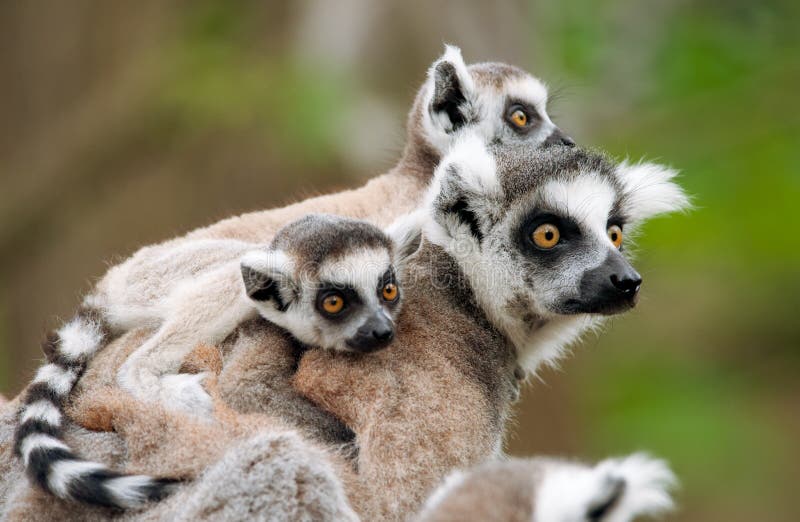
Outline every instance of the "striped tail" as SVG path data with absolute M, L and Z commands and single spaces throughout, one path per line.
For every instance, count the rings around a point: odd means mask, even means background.
M 15 452 L 22 460 L 31 480 L 50 493 L 62 499 L 120 509 L 130 509 L 161 498 L 170 493 L 176 481 L 114 472 L 102 464 L 81 459 L 63 441 L 64 409 L 67 399 L 91 358 L 102 347 L 108 333 L 98 313 L 83 309 L 77 316 L 49 337 L 45 347 L 45 352 L 50 362 L 39 369 L 26 395 L 15 437 Z

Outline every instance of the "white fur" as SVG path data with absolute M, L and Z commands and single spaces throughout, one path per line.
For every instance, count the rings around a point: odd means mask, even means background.
M 624 481 L 624 489 L 620 498 L 602 522 L 626 522 L 643 515 L 658 515 L 672 508 L 672 500 L 669 491 L 676 483 L 675 477 L 664 462 L 638 453 L 624 459 L 608 459 L 591 468 L 579 464 L 555 461 L 548 465 L 546 472 L 534 500 L 534 522 L 582 522 L 586 520 L 587 511 L 610 497 L 615 482 Z
M 598 238 L 613 246 L 611 240 L 607 237 L 606 226 L 617 195 L 612 186 L 597 175 L 592 173 L 580 173 L 582 174 L 568 181 L 554 180 L 547 183 L 541 190 L 541 196 L 548 206 L 553 206 L 563 215 L 571 217 L 586 228 L 591 229 Z
M 447 156 L 449 164 L 456 166 L 459 176 L 463 182 L 464 188 L 470 191 L 490 198 L 500 192 L 501 188 L 496 172 L 496 163 L 494 158 L 486 149 L 484 141 L 474 133 L 468 133 L 458 137 L 451 151 Z
M 69 450 L 68 446 L 58 439 L 49 435 L 41 434 L 31 434 L 24 439 L 20 446 L 20 453 L 24 463 L 27 467 L 31 451 L 41 449 L 54 449 Z
M 587 315 L 572 315 L 552 318 L 527 339 L 521 350 L 519 363 L 527 371 L 534 375 L 543 366 L 556 366 L 561 358 L 568 352 L 569 347 L 578 341 L 585 332 L 600 323 L 603 319 Z
M 361 249 L 336 259 L 323 262 L 319 269 L 319 280 L 327 281 L 345 285 L 349 285 L 359 289 L 377 289 L 377 284 L 381 276 L 389 269 L 392 260 L 388 251 L 383 248 Z M 370 291 L 370 295 L 375 293 Z
M 126 508 L 134 508 L 142 505 L 146 500 L 143 490 L 153 483 L 152 477 L 140 475 L 132 475 L 115 478 L 105 482 L 104 486 L 116 500 L 119 505 Z
M 103 339 L 103 333 L 99 326 L 94 322 L 81 317 L 76 317 L 58 330 L 59 340 L 58 351 L 67 358 L 73 360 L 77 360 L 81 358 L 90 357 L 101 346 Z
M 417 519 L 423 520 L 427 519 L 438 507 L 447 496 L 448 496 L 464 482 L 470 476 L 467 472 L 460 470 L 455 470 L 448 475 L 426 501 Z
M 451 45 L 446 45 L 444 54 L 429 67 L 428 78 L 424 88 L 426 92 L 424 102 L 422 124 L 427 138 L 441 153 L 449 148 L 451 141 L 449 133 L 452 128 L 452 123 L 446 115 L 438 114 L 432 114 L 428 109 L 433 96 L 437 66 L 444 62 L 449 62 L 454 66 L 466 99 L 469 101 L 475 87 L 471 76 L 464 61 L 459 48 Z
M 447 153 L 460 136 L 472 133 L 479 135 L 485 144 L 495 137 L 511 131 L 504 120 L 504 113 L 508 99 L 515 99 L 535 107 L 542 121 L 536 132 L 525 137 L 533 144 L 543 143 L 557 128 L 547 114 L 547 87 L 543 82 L 529 75 L 519 78 L 507 78 L 503 85 L 496 88 L 489 86 L 478 88 L 458 48 L 448 45 L 445 49 L 445 53 L 429 68 L 427 81 L 424 88 L 422 127 L 428 141 L 441 153 Z M 465 98 L 464 110 L 471 112 L 465 116 L 477 121 L 454 132 L 452 130 L 452 123 L 446 114 L 430 112 L 429 107 L 434 93 L 436 68 L 441 62 L 449 62 L 454 66 Z
M 248 252 L 241 258 L 241 265 L 249 267 L 261 273 L 268 275 L 282 275 L 294 273 L 295 268 L 292 259 L 282 251 L 276 250 L 257 249 Z
M 395 268 L 398 274 L 403 271 L 403 265 L 417 252 L 421 242 L 422 231 L 430 217 L 430 213 L 424 208 L 422 208 L 399 217 L 387 227 L 384 231 L 393 241 L 395 248 Z
M 24 423 L 32 419 L 44 422 L 52 426 L 58 427 L 61 423 L 62 415 L 60 411 L 53 403 L 46 399 L 42 399 L 26 406 L 20 419 L 20 424 Z
M 623 186 L 626 197 L 625 208 L 629 218 L 635 222 L 645 220 L 657 215 L 686 209 L 690 207 L 689 199 L 681 188 L 672 181 L 677 175 L 677 170 L 653 163 L 643 163 L 631 164 L 625 161 L 617 167 L 617 177 Z
M 77 378 L 76 373 L 72 370 L 67 369 L 55 364 L 46 364 L 39 369 L 36 374 L 33 381 L 33 384 L 44 383 L 59 396 L 65 396 L 69 394 Z
M 607 522 L 621 522 L 629 520 L 637 516 L 655 516 L 673 509 L 674 504 L 669 492 L 677 486 L 677 479 L 665 461 L 652 458 L 645 454 L 638 453 L 621 459 L 612 459 L 601 462 L 597 467 L 599 473 L 615 474 L 624 478 L 626 485 L 626 491 L 620 502 Z
M 77 478 L 98 471 L 108 469 L 101 464 L 94 462 L 78 460 L 59 460 L 52 464 L 48 478 L 48 483 L 56 495 L 62 498 L 69 498 L 69 484 Z
M 540 80 L 531 76 L 526 77 L 517 79 L 510 79 L 504 83 L 504 89 L 505 93 L 509 98 L 521 101 L 536 108 L 537 111 L 542 120 L 541 124 L 534 137 L 535 142 L 544 142 L 557 128 L 550 118 L 547 112 L 548 90 L 546 85 Z
M 520 276 L 513 272 L 511 259 L 494 257 L 489 259 L 474 237 L 468 225 L 452 215 L 438 215 L 437 220 L 431 219 L 425 223 L 425 238 L 444 248 L 456 259 L 467 277 L 482 308 L 493 323 L 501 328 L 520 352 L 520 363 L 527 371 L 534 372 L 544 363 L 552 364 L 562 356 L 567 346 L 576 340 L 594 322 L 589 316 L 553 316 L 544 309 L 535 310 L 540 316 L 549 316 L 550 322 L 533 332 L 516 317 L 510 317 L 505 305 L 513 298 L 510 294 Z M 496 212 L 493 203 L 501 194 L 494 159 L 478 139 L 461 139 L 436 169 L 433 182 L 426 196 L 426 207 L 433 214 L 435 201 L 441 192 L 445 177 L 457 175 L 461 187 L 473 192 L 474 199 L 482 202 L 481 212 Z M 613 202 L 614 194 L 609 185 L 593 174 L 568 183 L 551 182 L 542 191 L 544 200 L 563 209 L 564 213 L 573 214 L 582 221 L 589 221 L 601 240 L 610 243 L 605 232 L 605 224 Z
M 160 384 L 157 390 L 159 401 L 173 410 L 193 414 L 202 418 L 208 418 L 213 411 L 213 403 L 211 397 L 202 385 L 207 373 L 197 374 L 174 374 L 166 375 L 160 378 Z

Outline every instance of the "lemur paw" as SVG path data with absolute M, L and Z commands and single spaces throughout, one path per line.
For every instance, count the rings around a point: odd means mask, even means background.
M 558 522 L 629 522 L 640 516 L 656 516 L 669 511 L 673 506 L 670 490 L 676 485 L 677 480 L 666 463 L 643 454 L 635 454 L 625 458 L 603 460 L 592 468 L 569 464 L 559 464 L 549 470 L 545 477 L 537 499 L 537 519 Z
M 203 386 L 203 382 L 210 374 L 209 371 L 195 374 L 174 374 L 161 377 L 158 392 L 158 400 L 165 408 L 183 413 L 209 418 L 214 410 L 212 398 Z

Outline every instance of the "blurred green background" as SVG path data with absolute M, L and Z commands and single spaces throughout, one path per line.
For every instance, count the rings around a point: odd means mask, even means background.
M 646 227 L 637 264 L 646 281 L 637 311 L 610 323 L 602 336 L 588 338 L 558 371 L 547 371 L 527 389 L 508 446 L 514 454 L 565 454 L 590 458 L 645 449 L 669 460 L 683 481 L 676 521 L 797 521 L 796 497 L 800 480 L 800 211 L 800 35 L 799 2 L 704 1 L 374 2 L 368 0 L 279 2 L 38 0 L 0 2 L 0 391 L 13 396 L 31 376 L 37 364 L 41 334 L 72 311 L 91 280 L 133 249 L 246 210 L 274 206 L 316 193 L 359 184 L 393 164 L 403 144 L 405 114 L 430 62 L 442 52 L 442 41 L 460 45 L 468 62 L 496 60 L 514 63 L 547 80 L 554 94 L 550 115 L 580 143 L 604 147 L 617 156 L 655 159 L 679 168 L 698 208 L 689 214 L 657 220 Z

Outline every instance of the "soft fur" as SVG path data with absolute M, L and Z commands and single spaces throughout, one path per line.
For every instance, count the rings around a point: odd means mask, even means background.
M 437 161 L 465 132 L 476 135 L 481 143 L 509 142 L 534 149 L 561 135 L 546 113 L 547 90 L 540 82 L 518 69 L 501 64 L 479 64 L 467 68 L 457 47 L 447 47 L 445 55 L 434 63 L 409 115 L 408 142 L 398 166 L 359 189 L 314 199 L 281 209 L 247 214 L 192 233 L 187 236 L 140 250 L 124 263 L 111 269 L 84 301 L 84 309 L 102 315 L 101 334 L 84 348 L 84 339 L 74 336 L 69 324 L 60 329 L 54 363 L 42 369 L 40 377 L 52 398 L 48 404 L 34 405 L 35 394 L 30 397 L 31 409 L 23 419 L 28 425 L 19 431 L 18 453 L 29 465 L 32 477 L 56 496 L 92 501 L 124 507 L 161 496 L 159 483 L 147 479 L 123 480 L 103 466 L 82 462 L 60 441 L 61 415 L 59 410 L 89 357 L 112 335 L 142 326 L 158 326 L 174 305 L 173 294 L 163 295 L 164 282 L 170 283 L 181 274 L 200 272 L 238 256 L 250 244 L 268 242 L 282 225 L 311 211 L 367 218 L 382 225 L 411 208 L 419 201 Z M 119 370 L 119 384 L 129 391 L 189 410 L 209 411 L 210 405 L 201 388 L 202 375 L 171 375 L 191 345 L 185 335 L 166 336 L 162 330 Z M 219 323 L 224 327 L 200 332 L 198 341 L 217 342 L 249 313 L 237 299 L 225 301 L 224 314 L 200 305 L 211 285 L 231 286 L 231 278 L 211 276 L 187 286 L 178 295 L 178 300 L 198 303 L 197 312 L 207 311 L 188 327 L 170 330 L 184 332 Z M 527 104 L 533 124 L 523 132 L 508 126 L 507 107 L 510 102 Z M 80 314 L 75 319 L 89 330 L 96 330 L 95 320 Z M 105 479 L 113 479 L 113 488 L 103 487 Z M 70 354 L 72 344 L 79 346 L 77 354 Z M 157 351 L 156 346 L 170 348 Z
M 365 518 L 395 520 L 417 510 L 428 494 L 452 468 L 467 468 L 500 454 L 506 417 L 516 394 L 520 349 L 530 349 L 530 343 L 521 344 L 507 333 L 505 323 L 486 313 L 485 298 L 475 292 L 474 275 L 456 247 L 458 234 L 475 234 L 450 220 L 448 207 L 434 204 L 431 208 L 439 225 L 434 243 L 426 243 L 418 254 L 410 260 L 405 278 L 411 282 L 396 341 L 390 349 L 370 355 L 331 353 L 313 350 L 302 357 L 294 382 L 298 391 L 345 423 L 357 435 L 356 477 L 344 481 L 353 507 Z M 563 156 L 557 152 L 551 166 L 546 156 L 535 170 L 520 168 L 515 171 L 520 180 L 505 188 L 492 185 L 488 174 L 474 173 L 485 182 L 473 182 L 469 169 L 446 160 L 438 171 L 432 202 L 442 201 L 449 193 L 470 191 L 472 198 L 502 195 L 500 210 L 514 215 L 516 199 L 535 201 L 540 189 L 564 176 L 591 179 L 601 173 L 613 177 L 615 170 L 603 160 L 594 161 L 579 150 Z M 247 358 L 239 359 L 238 376 L 263 362 Z M 247 335 L 240 331 L 229 357 L 242 353 L 241 342 L 247 343 Z M 485 168 L 493 168 L 507 151 L 494 151 L 495 161 L 479 163 Z M 153 443 L 145 434 L 125 437 L 128 441 Z M 532 310 L 508 309 L 523 320 Z M 364 494 L 368 491 L 393 491 L 392 496 Z M 498 171 L 500 183 L 513 171 Z M 535 323 L 529 333 L 529 340 L 536 340 Z M 230 364 L 224 366 L 220 379 L 224 381 Z M 108 392 L 102 389 L 103 400 L 107 402 Z M 218 441 L 226 440 L 221 436 L 208 435 Z M 82 419 L 80 411 L 73 418 Z
M 487 463 L 472 470 L 453 472 L 431 496 L 418 518 L 418 522 L 452 522 L 466 520 L 480 520 L 484 522 L 629 522 L 641 516 L 657 516 L 673 508 L 669 492 L 675 485 L 676 479 L 665 463 L 641 454 L 636 454 L 622 459 L 607 459 L 591 467 L 579 463 L 555 459 L 517 459 Z
M 358 449 L 355 478 L 348 478 L 347 465 L 336 466 L 339 455 L 316 459 L 307 472 L 329 485 L 332 493 L 323 497 L 338 507 L 316 508 L 316 513 L 348 513 L 348 508 L 336 503 L 340 477 L 354 509 L 366 519 L 400 519 L 417 510 L 429 492 L 451 469 L 469 467 L 499 453 L 506 418 L 517 389 L 518 346 L 486 314 L 458 260 L 439 245 L 428 244 L 417 257 L 417 288 L 405 310 L 394 348 L 382 352 L 361 356 L 311 351 L 301 361 L 294 385 L 308 398 L 324 407 L 354 430 Z M 543 86 L 532 84 L 520 70 L 496 64 L 467 67 L 445 59 L 435 67 L 410 116 L 409 141 L 403 159 L 394 171 L 355 191 L 313 200 L 283 209 L 235 218 L 190 235 L 185 241 L 225 236 L 259 242 L 269 238 L 280 225 L 312 208 L 329 212 L 354 214 L 375 220 L 390 219 L 417 203 L 441 150 L 443 135 L 456 140 L 473 123 L 484 143 L 512 141 L 530 149 L 544 143 L 557 129 L 540 113 L 541 127 L 523 137 L 511 132 L 496 112 L 508 86 L 529 86 L 530 107 L 544 108 Z M 96 413 L 112 402 L 107 389 L 91 387 L 108 380 L 125 357 L 123 344 L 115 343 L 105 358 L 105 351 L 93 363 L 80 399 L 88 400 L 93 392 L 102 398 L 93 406 L 72 412 L 79 423 L 112 426 L 130 443 L 144 446 L 146 455 L 160 455 L 150 464 L 180 470 L 175 460 L 190 456 L 161 453 L 168 446 L 166 424 L 139 434 Z M 239 331 L 219 379 L 233 384 L 234 395 L 247 395 L 248 384 L 259 380 L 240 377 L 257 375 L 266 368 L 250 343 L 263 349 L 265 339 Z M 26 484 L 19 484 L 7 512 L 17 514 L 53 513 L 53 518 L 64 518 L 67 505 L 45 498 Z M 235 462 L 244 462 L 234 448 L 221 455 L 199 444 L 190 460 L 199 463 L 198 470 L 211 461 L 228 467 L 233 497 L 257 494 L 239 481 Z M 143 518 L 168 516 L 193 488 L 202 485 L 202 476 L 165 501 L 138 515 Z M 81 451 L 97 455 L 117 443 L 107 437 L 93 452 L 84 438 L 95 438 L 69 425 L 67 436 Z M 319 433 L 278 446 L 299 453 L 321 451 L 308 441 Z M 285 498 L 267 495 L 262 506 L 278 506 L 278 514 L 289 513 Z M 228 439 L 217 432 L 201 434 L 235 446 L 246 445 L 240 438 Z M 208 506 L 226 503 L 203 495 L 198 502 L 208 502 L 193 513 L 209 513 Z M 427 122 L 439 122 L 441 133 L 433 138 Z M 250 404 L 259 407 L 259 391 L 250 395 Z M 159 417 L 159 412 L 141 412 L 140 418 Z M 100 455 L 121 465 L 118 455 Z M 297 474 L 294 483 L 299 484 L 311 479 Z M 494 101 L 487 104 L 474 87 Z M 453 85 L 465 90 L 452 97 Z M 175 420 L 177 430 L 184 428 L 184 420 Z M 387 209 L 384 202 L 393 199 L 396 204 Z M 304 462 L 300 456 L 283 463 Z M 439 93 L 439 78 L 447 88 Z M 220 430 L 215 426 L 196 429 Z M 229 378 L 226 370 L 238 372 Z
M 26 397 L 14 448 L 27 467 L 30 478 L 57 497 L 127 509 L 162 497 L 174 488 L 172 481 L 142 476 L 123 476 L 101 463 L 88 461 L 75 454 L 62 439 L 63 407 L 81 373 L 120 322 L 128 327 L 137 326 L 137 319 L 144 317 L 158 318 L 161 324 L 154 334 L 127 358 L 117 373 L 120 386 L 137 398 L 168 408 L 203 416 L 211 413 L 211 401 L 201 385 L 206 373 L 178 373 L 180 366 L 197 341 L 219 345 L 241 322 L 258 315 L 283 328 L 305 345 L 333 349 L 376 349 L 386 345 L 393 334 L 393 323 L 401 302 L 399 289 L 395 299 L 388 302 L 378 294 L 387 283 L 397 284 L 395 273 L 401 269 L 394 251 L 411 252 L 419 243 L 420 231 L 412 235 L 399 228 L 400 237 L 414 245 L 396 244 L 383 231 L 363 221 L 335 216 L 312 214 L 282 228 L 269 246 L 261 247 L 231 240 L 200 241 L 166 255 L 160 255 L 160 277 L 145 278 L 154 301 L 140 295 L 139 285 L 117 284 L 119 292 L 113 296 L 98 289 L 91 297 L 96 308 L 81 313 L 50 337 L 48 363 L 40 369 Z M 318 289 L 324 284 L 348 288 L 353 301 L 343 318 L 335 320 L 322 316 L 316 305 Z M 113 271 L 137 274 L 140 264 L 127 262 Z M 207 266 L 194 266 L 197 259 L 207 260 Z M 375 328 L 381 328 L 382 339 L 375 336 Z M 139 310 L 131 316 L 125 314 L 133 307 Z M 253 250 L 242 258 L 242 251 Z

